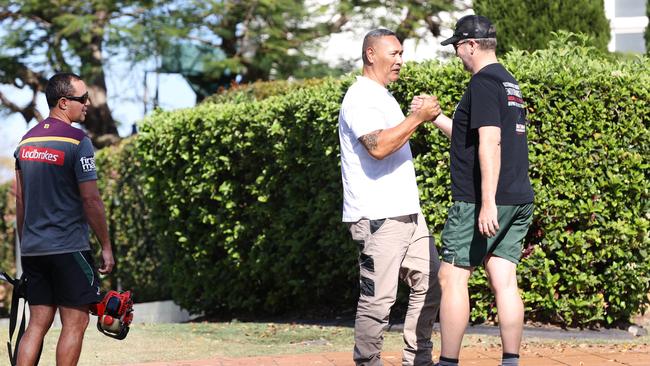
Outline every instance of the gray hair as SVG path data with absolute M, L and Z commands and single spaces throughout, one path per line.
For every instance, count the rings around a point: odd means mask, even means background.
M 480 46 L 478 48 L 482 50 L 496 50 L 497 43 L 497 39 L 495 38 L 483 38 L 479 39 L 475 39 L 476 43 Z
M 362 52 L 362 57 L 364 65 L 369 65 L 370 63 L 366 55 L 367 48 L 371 47 L 375 40 L 382 37 L 391 36 L 397 36 L 394 32 L 388 29 L 384 28 L 380 28 L 369 31 L 365 36 L 363 41 Z

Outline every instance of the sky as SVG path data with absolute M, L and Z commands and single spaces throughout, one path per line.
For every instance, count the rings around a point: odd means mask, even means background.
M 195 105 L 196 96 L 184 78 L 178 74 L 156 74 L 147 70 L 154 70 L 153 63 L 133 65 L 117 57 L 106 64 L 105 71 L 107 80 L 108 102 L 115 120 L 119 122 L 118 131 L 122 137 L 130 134 L 132 125 L 144 118 L 144 107 L 143 102 L 145 73 L 147 77 L 146 83 L 148 97 L 152 98 L 158 84 L 159 104 L 163 110 L 173 110 L 191 107 Z M 324 38 L 317 56 L 327 61 L 333 66 L 346 61 L 353 61 L 361 68 L 360 54 L 363 36 L 372 26 L 368 24 L 350 24 L 346 31 Z M 21 115 L 17 114 L 6 115 L 0 114 L 0 183 L 13 178 L 13 151 L 21 138 L 35 123 L 26 124 Z M 451 47 L 443 48 L 438 45 L 440 41 L 450 36 L 453 32 L 451 28 L 455 19 L 472 12 L 469 10 L 452 15 L 445 13 L 439 14 L 444 26 L 441 37 L 436 39 L 426 31 L 422 33 L 424 37 L 417 42 L 412 39 L 406 40 L 404 44 L 404 61 L 420 61 L 439 57 L 444 53 L 452 52 Z M 20 105 L 25 105 L 31 100 L 31 92 L 0 84 L 0 90 L 11 100 Z M 42 93 L 37 100 L 37 108 L 45 117 L 49 112 L 45 98 Z

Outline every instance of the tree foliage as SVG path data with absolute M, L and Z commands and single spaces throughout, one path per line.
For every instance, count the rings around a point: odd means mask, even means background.
M 0 270 L 14 276 L 15 266 L 15 233 L 14 229 L 15 217 L 15 199 L 13 183 L 7 182 L 0 185 Z M 8 316 L 9 309 L 11 302 L 12 287 L 7 281 L 0 281 L 0 316 Z
M 392 28 L 401 40 L 423 37 L 418 31 L 423 28 L 435 36 L 440 34 L 440 22 L 436 15 L 441 11 L 455 9 L 454 2 L 450 0 L 423 1 L 413 0 L 332 1 L 323 5 L 315 1 L 295 0 L 267 1 L 249 1 L 195 0 L 186 2 L 182 11 L 186 34 L 183 41 L 210 46 L 196 58 L 195 69 L 183 72 L 201 99 L 215 92 L 217 87 L 227 87 L 236 80 L 243 83 L 260 80 L 283 79 L 288 77 L 303 78 L 336 74 L 316 53 L 320 42 L 331 35 L 362 24 L 367 24 L 372 28 L 382 26 Z M 168 57 L 184 56 L 182 52 L 170 53 Z M 211 51 L 216 48 L 221 51 L 217 54 Z
M 88 111 L 84 124 L 95 144 L 101 146 L 117 140 L 117 128 L 107 101 L 107 88 L 105 70 L 105 62 L 116 54 L 120 47 L 126 47 L 133 51 L 128 53 L 131 61 L 136 61 L 140 55 L 149 55 L 146 41 L 157 28 L 141 26 L 159 3 L 152 0 L 96 0 L 83 2 L 66 0 L 57 1 L 15 0 L 0 0 L 0 23 L 3 28 L 0 40 L 0 82 L 31 90 L 32 100 L 25 106 L 20 106 L 5 95 L 0 94 L 0 100 L 5 110 L 21 113 L 27 123 L 34 118 L 39 120 L 44 117 L 36 108 L 36 99 L 39 92 L 43 92 L 49 76 L 56 72 L 75 72 L 83 78 L 88 86 L 92 104 Z
M 514 49 L 526 50 L 531 51 L 546 48 L 549 42 L 553 37 L 552 33 L 562 30 L 590 35 L 592 45 L 601 50 L 606 51 L 610 36 L 609 23 L 605 15 L 603 0 L 577 0 L 573 1 L 553 0 L 474 0 L 474 9 L 477 14 L 486 16 L 496 24 L 498 41 L 497 52 L 501 54 Z
M 422 1 L 418 0 L 373 0 L 335 1 L 322 5 L 315 1 L 295 0 L 261 1 L 212 0 L 208 1 L 148 0 L 95 0 L 84 2 L 68 0 L 0 0 L 0 24 L 5 32 L 0 33 L 0 82 L 32 91 L 31 101 L 23 107 L 4 94 L 0 94 L 0 107 L 9 112 L 20 113 L 27 122 L 45 117 L 36 107 L 37 94 L 42 92 L 48 77 L 57 70 L 77 72 L 88 84 L 92 102 L 84 124 L 96 145 L 102 146 L 115 141 L 117 137 L 116 124 L 107 101 L 106 62 L 119 54 L 126 55 L 123 62 L 135 63 L 156 58 L 163 72 L 181 72 L 194 88 L 199 100 L 232 83 L 293 77 L 300 78 L 336 73 L 317 57 L 318 41 L 367 20 L 373 27 L 384 26 L 395 28 L 401 40 L 421 36 L 417 30 L 423 26 L 436 36 L 440 33 L 438 11 L 454 9 L 453 0 Z M 376 15 L 377 9 L 386 9 L 386 14 Z

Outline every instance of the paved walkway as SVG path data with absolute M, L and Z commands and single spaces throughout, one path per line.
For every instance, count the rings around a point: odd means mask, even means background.
M 591 345 L 567 346 L 559 345 L 525 346 L 522 352 L 520 366 L 650 366 L 650 345 Z M 231 358 L 223 357 L 201 360 L 145 363 L 129 366 L 354 366 L 349 352 L 337 353 L 285 355 L 243 358 Z M 498 347 L 466 347 L 462 350 L 460 360 L 462 366 L 499 366 L 501 351 Z M 384 365 L 389 366 L 401 366 L 401 358 L 400 353 L 392 352 L 383 354 Z

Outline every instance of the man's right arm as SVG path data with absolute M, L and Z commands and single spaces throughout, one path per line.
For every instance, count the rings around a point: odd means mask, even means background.
M 435 126 L 441 130 L 448 138 L 451 138 L 452 132 L 452 119 L 446 116 L 441 113 L 433 122 Z
M 98 190 L 95 179 L 83 182 L 79 183 L 79 188 L 84 210 L 85 216 L 90 226 L 100 242 L 102 249 L 102 256 L 103 262 L 98 271 L 103 274 L 111 272 L 114 265 L 114 261 L 111 244 L 106 221 L 105 209 Z
M 452 130 L 452 119 L 440 113 L 432 123 L 438 128 L 449 138 L 451 138 Z M 416 111 L 420 109 L 427 98 L 431 98 L 431 96 L 423 94 L 424 95 L 415 96 L 412 101 L 410 107 L 410 111 Z
M 410 114 L 399 124 L 391 128 L 373 131 L 358 138 L 370 155 L 377 160 L 381 160 L 398 150 L 408 141 L 419 125 L 426 121 L 433 119 L 440 114 L 440 108 L 437 99 L 433 98 L 424 102 L 422 107 Z

